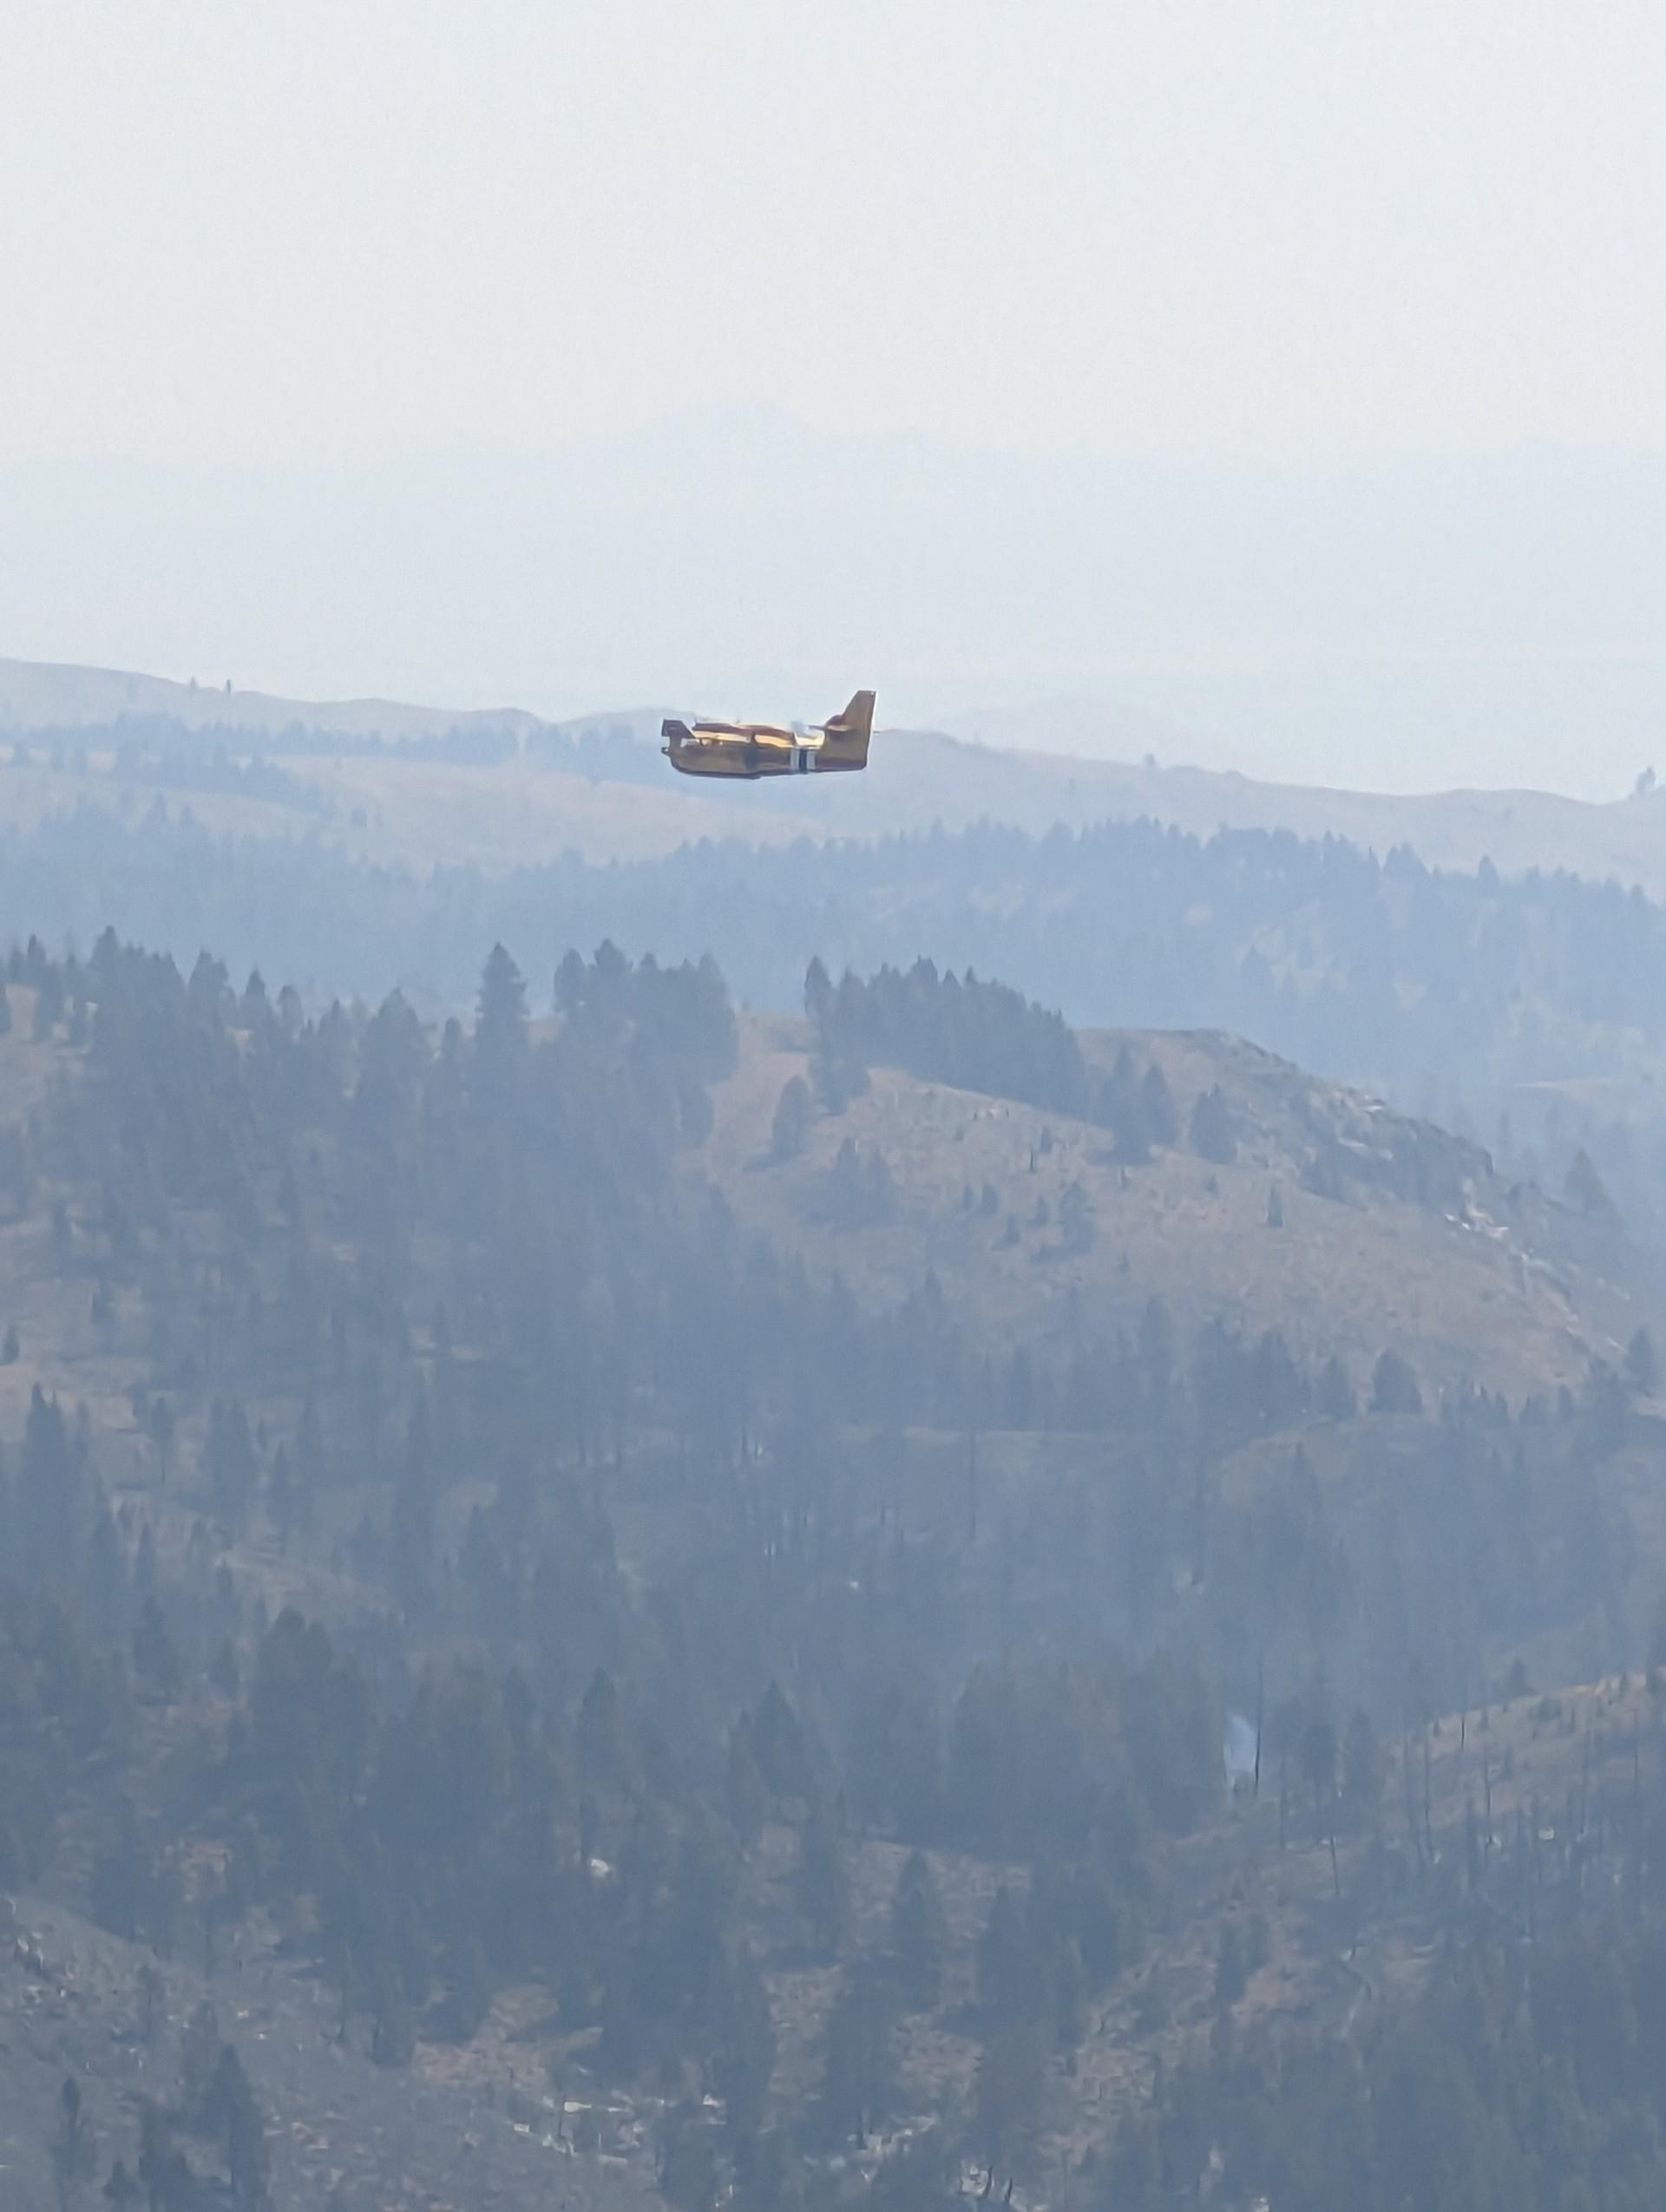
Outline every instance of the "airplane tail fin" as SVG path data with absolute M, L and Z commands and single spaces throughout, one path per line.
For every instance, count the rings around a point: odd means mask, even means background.
M 872 729 L 876 697 L 872 690 L 857 690 L 844 709 L 823 726 L 825 740 L 821 756 L 823 761 L 856 767 L 866 765 Z

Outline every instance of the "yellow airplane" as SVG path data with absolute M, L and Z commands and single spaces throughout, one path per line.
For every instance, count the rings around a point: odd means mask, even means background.
M 857 770 L 866 768 L 875 705 L 875 692 L 860 690 L 840 713 L 824 724 L 810 727 L 698 721 L 692 724 L 670 717 L 662 722 L 663 751 L 674 768 L 684 774 L 754 780 L 772 776 Z

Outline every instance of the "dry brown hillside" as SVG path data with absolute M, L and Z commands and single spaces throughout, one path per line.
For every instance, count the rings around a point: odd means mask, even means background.
M 1178 1111 L 1181 1140 L 1138 1167 L 1118 1164 L 1106 1131 L 1040 1109 L 876 1068 L 868 1090 L 836 1116 L 817 1113 L 797 1158 L 771 1156 L 771 1121 L 784 1086 L 809 1072 L 806 1034 L 795 1024 L 764 1019 L 748 1024 L 740 1068 L 717 1092 L 715 1126 L 697 1164 L 725 1188 L 743 1219 L 803 1249 L 812 1267 L 842 1275 L 861 1298 L 891 1301 L 934 1272 L 952 1312 L 974 1322 L 994 1344 L 1035 1346 L 1131 1327 L 1152 1294 L 1162 1296 L 1184 1332 L 1217 1317 L 1243 1330 L 1282 1329 L 1299 1356 L 1339 1354 L 1361 1384 L 1380 1351 L 1393 1348 L 1435 1385 L 1466 1378 L 1517 1399 L 1584 1381 L 1594 1358 L 1615 1363 L 1644 1314 L 1630 1290 L 1598 1268 L 1566 1214 L 1530 1188 L 1503 1184 L 1483 1154 L 1359 1094 L 1318 1082 L 1243 1041 L 1209 1034 L 1090 1037 L 1091 1054 L 1109 1060 L 1123 1044 L 1163 1070 Z M 829 1216 L 830 1177 L 845 1144 L 882 1161 L 895 1192 L 891 1219 L 840 1227 Z M 1229 1103 L 1236 1150 L 1230 1163 L 1199 1158 L 1184 1136 L 1193 1103 L 1217 1085 Z M 1067 1250 L 1060 1215 L 1072 1185 L 1080 1185 L 1092 1227 L 1091 1249 Z

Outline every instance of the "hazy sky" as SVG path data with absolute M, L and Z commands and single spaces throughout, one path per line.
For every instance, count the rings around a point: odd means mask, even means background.
M 725 592 L 725 632 L 688 642 L 672 573 L 659 629 L 634 638 L 628 548 L 633 515 L 699 556 L 699 523 L 712 483 L 713 409 L 763 402 L 816 439 L 823 490 L 857 441 L 866 508 L 844 519 L 891 628 L 850 678 L 878 682 L 883 697 L 982 697 L 1065 687 L 1118 696 L 1139 658 L 1123 573 L 1095 574 L 1088 488 L 1024 493 L 1034 555 L 1018 576 L 934 544 L 875 443 L 922 436 L 967 455 L 967 481 L 933 509 L 964 534 L 997 510 L 975 488 L 1003 455 L 1199 471 L 1225 488 L 1214 505 L 1163 483 L 1123 520 L 1135 551 L 1150 521 L 1169 586 L 1144 656 L 1179 678 L 1194 657 L 1211 685 L 1202 719 L 1219 752 L 1303 772 L 1350 723 L 1348 656 L 1571 656 L 1557 683 L 1584 697 L 1584 668 L 1630 718 L 1604 778 L 1630 758 L 1666 702 L 1666 671 L 1649 622 L 1562 621 L 1580 576 L 1628 579 L 1650 600 L 1634 553 L 1651 525 L 1619 539 L 1584 497 L 1577 561 L 1554 499 L 1488 533 L 1427 466 L 1564 447 L 1658 456 L 1666 447 L 1666 7 L 1659 0 L 0 0 L 0 649 L 20 656 L 132 662 L 297 690 L 422 689 L 463 703 L 514 689 L 528 704 L 569 707 L 775 671 L 783 686 L 861 655 L 858 603 L 786 605 L 792 550 L 758 548 L 774 595 L 755 638 Z M 1451 730 L 1474 737 L 1453 774 L 1506 774 L 1516 724 L 1471 671 L 1433 719 L 1422 675 L 1339 775 L 1440 774 Z M 588 448 L 584 510 L 620 589 L 587 592 L 569 635 L 570 580 L 585 571 L 577 540 L 521 498 L 515 528 L 492 532 L 489 476 L 449 505 L 444 472 Z M 1348 541 L 1348 472 L 1407 463 L 1422 506 L 1396 492 L 1381 622 L 1370 544 Z M 1326 529 L 1308 528 L 1295 556 L 1269 567 L 1253 540 L 1278 526 L 1280 475 L 1329 474 Z M 1538 730 L 1533 772 L 1576 784 L 1600 754 L 1603 731 Z M 679 462 L 663 418 L 694 410 L 683 510 L 642 475 Z M 1496 546 L 1535 560 L 1534 515 L 1562 580 L 1499 581 Z M 1426 547 L 1452 564 L 1451 499 L 1481 549 L 1436 592 Z M 1285 664 L 1326 663 L 1328 689 L 1297 711 Z M 1223 582 L 1218 514 L 1257 516 Z M 1339 559 L 1348 567 L 1349 632 L 1336 635 L 1327 597 Z M 1185 710 L 1197 688 L 1125 694 L 1155 710 Z M 1260 683 L 1259 706 L 1235 714 L 1235 670 Z M 1396 629 L 1409 587 L 1442 601 Z M 1261 505 L 1244 507 L 1233 472 L 1260 472 Z
M 1666 337 L 1666 11 L 1658 0 L 8 0 L 0 9 L 0 441 L 12 457 L 111 453 L 168 459 L 539 446 L 710 400 L 768 398 L 823 429 L 935 429 L 983 445 L 1289 458 L 1495 447 L 1527 437 L 1661 445 Z

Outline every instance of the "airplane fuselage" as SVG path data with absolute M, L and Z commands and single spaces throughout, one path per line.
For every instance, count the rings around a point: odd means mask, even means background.
M 671 740 L 662 748 L 674 768 L 684 773 L 755 780 L 768 776 L 856 770 L 866 765 L 860 760 L 822 757 L 822 747 L 801 733 L 769 725 L 709 724 L 699 722 L 688 728 L 686 736 L 666 724 Z
M 662 723 L 663 750 L 673 767 L 683 774 L 741 780 L 859 770 L 866 767 L 873 712 L 873 693 L 859 691 L 843 712 L 824 724 L 807 730 L 764 723 L 668 718 Z

